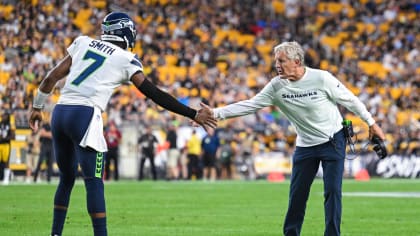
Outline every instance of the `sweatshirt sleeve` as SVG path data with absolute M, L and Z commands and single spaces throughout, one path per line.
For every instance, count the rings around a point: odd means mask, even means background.
M 254 113 L 263 108 L 269 106 L 273 104 L 273 100 L 274 90 L 271 82 L 265 86 L 260 92 L 250 99 L 241 101 L 234 103 L 230 104 L 226 106 L 213 109 L 214 117 L 217 119 L 225 119 L 243 116 Z
M 348 89 L 336 78 L 330 73 L 326 72 L 324 78 L 324 85 L 327 93 L 333 101 L 344 106 L 344 107 L 352 112 L 358 116 L 363 120 L 370 126 L 376 123 L 371 114 L 367 109 L 365 105 L 361 102 L 359 98 L 357 97 Z

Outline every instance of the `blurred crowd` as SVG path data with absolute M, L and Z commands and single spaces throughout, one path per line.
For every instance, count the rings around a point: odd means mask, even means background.
M 123 11 L 129 13 L 137 24 L 137 43 L 134 50 L 142 60 L 144 71 L 151 81 L 172 94 L 185 104 L 198 108 L 201 100 L 215 107 L 254 96 L 274 75 L 272 47 L 283 41 L 298 41 L 306 51 L 306 62 L 308 66 L 329 70 L 345 83 L 366 105 L 374 115 L 387 135 L 389 152 L 404 155 L 419 155 L 420 122 L 419 95 L 420 69 L 420 3 L 408 0 L 361 0 L 357 1 L 277 0 L 122 0 L 112 1 L 50 0 L 14 1 L 0 0 L 0 104 L 2 112 L 14 113 L 17 128 L 28 128 L 27 117 L 35 90 L 49 69 L 66 54 L 66 49 L 75 37 L 84 34 L 94 37 L 100 36 L 100 22 L 109 11 Z M 252 149 L 256 152 L 266 152 L 275 151 L 290 154 L 296 133 L 281 113 L 273 107 L 262 110 L 255 115 L 220 122 L 223 143 L 227 142 L 241 151 Z M 106 121 L 112 121 L 118 126 L 129 124 L 138 124 L 166 131 L 168 124 L 189 125 L 188 120 L 161 109 L 127 84 L 116 91 L 104 116 Z M 343 115 L 353 121 L 359 140 L 367 140 L 367 126 L 343 108 Z M 50 112 L 60 93 L 59 83 L 44 112 Z

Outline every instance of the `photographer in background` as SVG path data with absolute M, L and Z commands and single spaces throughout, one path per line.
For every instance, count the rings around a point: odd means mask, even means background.
M 334 76 L 326 71 L 305 66 L 304 51 L 300 44 L 296 42 L 284 42 L 274 47 L 275 65 L 278 74 L 260 92 L 250 99 L 241 101 L 222 107 L 213 109 L 214 117 L 218 119 L 225 119 L 242 116 L 254 113 L 261 109 L 272 105 L 277 106 L 294 126 L 297 133 L 296 147 L 293 157 L 293 163 L 289 196 L 289 205 L 284 224 L 283 233 L 288 236 L 300 235 L 311 185 L 321 164 L 323 171 L 324 189 L 325 235 L 331 236 L 340 235 L 340 229 L 342 210 L 342 182 L 346 147 L 345 136 L 342 123 L 343 119 L 336 104 L 340 104 L 360 117 L 369 127 L 369 138 L 377 137 L 382 140 L 386 137 L 362 102 Z

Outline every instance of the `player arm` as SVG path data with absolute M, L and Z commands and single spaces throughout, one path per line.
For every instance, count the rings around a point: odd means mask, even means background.
M 69 72 L 72 63 L 72 59 L 70 55 L 68 55 L 62 59 L 55 67 L 48 72 L 46 76 L 42 81 L 38 89 L 37 95 L 35 96 L 33 106 L 34 109 L 42 109 L 46 100 L 51 93 L 53 89 L 57 82 L 66 76 Z
M 181 115 L 188 117 L 193 120 L 195 119 L 197 112 L 196 110 L 184 105 L 168 93 L 163 91 L 150 82 L 147 78 L 145 78 L 144 74 L 139 71 L 132 76 L 131 80 L 137 88 L 140 91 L 146 96 L 151 99 L 157 104 L 161 106 L 166 109 Z

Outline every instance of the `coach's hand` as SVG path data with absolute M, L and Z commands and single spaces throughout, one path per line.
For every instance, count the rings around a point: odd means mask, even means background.
M 42 120 L 42 113 L 41 109 L 33 108 L 30 113 L 29 124 L 31 129 L 35 132 L 37 132 L 39 128 L 39 125 Z
M 369 140 L 372 140 L 373 136 L 378 136 L 381 140 L 385 140 L 385 136 L 381 128 L 375 123 L 376 124 L 371 125 L 369 128 Z
M 205 105 L 204 103 L 200 103 L 200 104 L 202 108 L 199 110 L 198 110 L 195 118 L 194 121 L 200 125 L 207 131 L 210 129 L 212 129 L 216 128 L 217 124 L 217 120 L 213 117 L 213 113 L 209 106 Z

